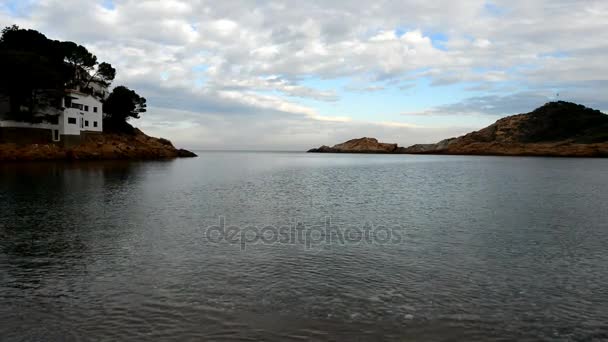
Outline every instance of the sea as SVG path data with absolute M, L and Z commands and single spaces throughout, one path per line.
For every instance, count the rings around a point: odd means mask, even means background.
M 0 341 L 202 341 L 369 341 L 608 341 L 608 159 L 464 156 L 314 154 L 291 152 L 199 151 L 199 158 L 151 161 L 0 163 Z

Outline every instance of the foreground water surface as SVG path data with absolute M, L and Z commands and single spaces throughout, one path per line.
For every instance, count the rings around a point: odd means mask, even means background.
M 2 340 L 218 340 L 490 340 L 608 340 L 608 160 L 586 159 L 378 155 L 327 155 L 296 153 L 202 152 L 199 158 L 160 162 L 128 162 L 0 164 L 0 335 Z

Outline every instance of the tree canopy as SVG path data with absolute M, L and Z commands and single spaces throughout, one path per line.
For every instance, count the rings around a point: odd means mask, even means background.
M 109 63 L 101 62 L 97 67 L 96 71 L 90 77 L 85 85 L 85 89 L 90 83 L 90 82 L 96 79 L 106 86 L 109 86 L 114 79 L 116 75 L 116 69 L 112 67 Z
M 104 62 L 98 63 L 96 56 L 87 50 L 84 46 L 68 41 L 60 41 L 48 39 L 45 35 L 35 30 L 23 29 L 13 25 L 2 30 L 0 38 L 0 97 L 8 98 L 11 116 L 16 120 L 32 121 L 35 113 L 40 113 L 41 109 L 54 110 L 59 114 L 61 107 L 61 98 L 66 88 L 75 88 L 79 86 L 83 91 L 87 91 L 88 85 L 94 80 L 108 86 L 115 79 L 116 71 L 110 64 Z
M 104 125 L 108 130 L 123 131 L 128 126 L 127 121 L 131 119 L 140 119 L 140 114 L 146 112 L 146 99 L 137 94 L 135 91 L 123 86 L 116 86 L 105 100 L 103 108 L 104 110 Z

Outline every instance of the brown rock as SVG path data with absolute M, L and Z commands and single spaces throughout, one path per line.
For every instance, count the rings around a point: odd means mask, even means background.
M 560 101 L 549 103 L 527 114 L 520 114 L 502 118 L 495 123 L 485 128 L 457 138 L 446 139 L 436 144 L 414 145 L 404 149 L 404 153 L 419 154 L 452 154 L 475 155 L 513 155 L 536 156 L 591 157 L 608 157 L 608 116 L 598 111 L 577 104 Z
M 396 153 L 421 154 L 501 155 L 548 156 L 579 157 L 608 157 L 608 115 L 586 107 L 572 103 L 560 101 L 548 103 L 530 113 L 515 115 L 503 118 L 490 126 L 457 138 L 446 139 L 434 144 L 419 144 L 405 148 L 392 144 L 379 143 L 375 138 L 354 139 L 331 147 L 325 145 L 307 152 L 330 153 Z
M 136 128 L 133 134 L 108 133 L 91 135 L 87 135 L 79 145 L 65 148 L 57 144 L 16 144 L 10 143 L 0 144 L 0 161 L 22 161 L 45 160 L 83 160 L 106 159 L 166 159 L 182 157 L 196 157 L 194 153 L 184 150 L 177 150 L 168 140 L 149 137 Z
M 194 153 L 190 151 L 183 149 L 178 149 L 178 156 L 182 158 L 188 158 L 197 157 L 197 154 Z
M 364 137 L 359 139 L 353 139 L 346 142 L 329 147 L 324 145 L 319 148 L 310 150 L 307 152 L 322 153 L 398 153 L 399 148 L 397 144 L 381 143 L 375 138 Z

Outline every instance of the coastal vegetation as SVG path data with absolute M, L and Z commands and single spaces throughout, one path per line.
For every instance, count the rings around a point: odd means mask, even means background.
M 97 57 L 83 46 L 71 41 L 62 41 L 49 39 L 43 34 L 33 29 L 23 29 L 13 25 L 1 30 L 0 44 L 0 100 L 9 104 L 5 117 L 12 120 L 30 122 L 53 121 L 53 117 L 60 115 L 62 109 L 61 100 L 65 93 L 65 89 L 78 89 L 82 92 L 98 96 L 104 100 L 104 125 L 107 121 L 107 128 L 112 131 L 125 131 L 129 127 L 125 122 L 131 118 L 139 118 L 140 114 L 146 111 L 146 99 L 124 86 L 117 86 L 106 98 L 91 83 L 96 83 L 104 87 L 109 87 L 115 78 L 117 71 L 110 63 L 98 61 Z
M 124 86 L 119 86 L 114 88 L 107 98 L 104 102 L 104 126 L 106 131 L 113 132 L 131 133 L 133 131 L 133 127 L 126 122 L 131 119 L 140 119 L 140 114 L 146 112 L 146 99 L 137 94 L 136 92 Z
M 98 61 L 97 57 L 83 46 L 70 41 L 52 40 L 36 30 L 22 29 L 15 25 L 2 29 L 0 39 L 0 120 L 4 120 L 32 125 L 32 130 L 18 127 L 0 127 L 0 161 L 64 160 L 91 159 L 158 159 L 197 156 L 189 151 L 175 148 L 169 140 L 151 137 L 129 124 L 130 120 L 139 118 L 147 109 L 147 100 L 135 91 L 121 85 L 115 87 L 108 94 L 107 89 L 115 79 L 117 71 L 110 63 Z M 35 125 L 43 124 L 58 125 L 58 119 L 66 109 L 68 93 L 74 92 L 89 95 L 101 101 L 102 111 L 103 131 L 87 132 L 74 136 L 79 139 L 51 139 L 52 130 Z M 85 117 L 80 117 L 81 129 L 86 131 L 89 124 Z M 73 104 L 85 113 L 90 109 L 81 104 Z M 94 122 L 92 127 L 98 127 L 98 122 Z M 71 124 L 76 125 L 77 117 Z M 97 106 L 92 109 L 97 114 Z

